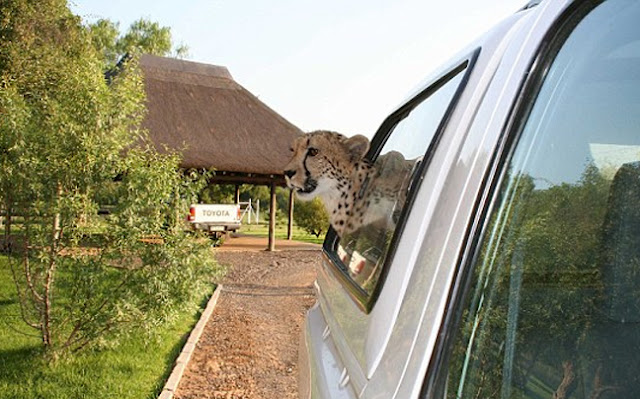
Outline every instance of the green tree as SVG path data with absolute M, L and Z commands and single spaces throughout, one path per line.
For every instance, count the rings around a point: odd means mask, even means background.
M 199 198 L 201 203 L 214 204 L 231 204 L 235 203 L 235 186 L 226 184 L 212 184 L 204 188 L 200 194 Z
M 294 219 L 297 225 L 301 227 L 311 234 L 313 234 L 317 237 L 326 232 L 329 226 L 329 219 L 321 200 L 316 198 L 311 201 L 295 201 L 294 210 Z
M 594 356 L 599 348 L 585 348 L 585 335 L 593 324 L 602 291 L 602 249 L 603 228 L 611 184 L 593 165 L 587 165 L 581 179 L 575 183 L 565 183 L 537 188 L 532 177 L 528 175 L 511 176 L 513 186 L 505 185 L 501 193 L 502 203 L 486 231 L 496 235 L 485 238 L 479 263 L 474 269 L 476 290 L 469 296 L 460 338 L 456 346 L 452 369 L 462 372 L 465 361 L 469 361 L 463 397 L 498 397 L 504 384 L 505 346 L 511 345 L 517 349 L 512 376 L 522 387 L 533 373 L 544 374 L 547 381 L 556 381 L 554 397 L 561 398 L 562 382 L 570 380 L 580 350 Z M 458 384 L 460 374 L 452 373 L 452 387 Z M 505 337 L 513 336 L 513 342 L 505 344 Z M 516 393 L 515 387 L 511 397 L 521 397 L 522 392 Z M 474 350 L 470 350 L 469 340 L 474 340 Z M 448 397 L 458 397 L 454 388 Z
M 266 207 L 269 203 L 270 195 L 270 190 L 268 186 L 262 185 L 250 185 L 246 184 L 241 186 L 241 200 L 248 201 L 250 197 L 254 203 L 258 200 Z
M 100 19 L 88 26 L 93 46 L 103 57 L 106 68 L 114 67 L 125 54 L 140 54 L 144 53 L 162 56 L 170 56 L 184 59 L 188 54 L 188 47 L 182 44 L 174 47 L 170 28 L 161 26 L 156 22 L 141 18 L 131 24 L 126 33 L 121 34 L 119 30 L 119 24 L 106 19 Z
M 10 253 L 14 280 L 23 320 L 40 334 L 46 352 L 51 358 L 92 346 L 113 342 L 119 336 L 145 327 L 148 331 L 180 310 L 183 304 L 200 295 L 216 269 L 207 246 L 187 236 L 181 229 L 182 217 L 204 181 L 198 173 L 180 173 L 178 155 L 161 155 L 153 150 L 140 126 L 144 113 L 144 92 L 141 77 L 134 58 L 107 86 L 103 73 L 104 64 L 87 31 L 69 10 L 65 0 L 8 0 L 0 8 L 0 193 L 6 211 L 14 211 L 22 217 L 22 237 Z M 115 198 L 113 213 L 107 217 L 98 216 L 99 198 Z

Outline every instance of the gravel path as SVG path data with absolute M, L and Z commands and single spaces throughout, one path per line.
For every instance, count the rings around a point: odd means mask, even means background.
M 257 251 L 216 251 L 217 261 L 228 266 L 228 273 L 222 283 L 223 287 L 217 306 L 202 335 L 178 388 L 175 397 L 179 399 L 202 398 L 298 398 L 297 387 L 297 365 L 300 331 L 306 311 L 315 301 L 312 285 L 315 278 L 315 267 L 320 261 L 320 250 L 288 250 L 275 252 Z

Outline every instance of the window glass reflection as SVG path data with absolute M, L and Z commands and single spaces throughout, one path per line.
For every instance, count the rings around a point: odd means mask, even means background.
M 352 232 L 344 234 L 337 246 L 337 253 L 343 264 L 345 273 L 368 295 L 372 293 L 376 285 L 405 202 L 409 185 L 417 170 L 464 75 L 463 69 L 453 76 L 443 85 L 419 104 L 397 124 L 374 162 L 376 174 L 366 183 L 365 191 L 361 195 L 366 204 L 364 215 L 354 215 L 346 222 L 354 227 Z
M 640 31 L 640 3 L 621 0 L 611 0 L 597 7 L 578 24 L 556 57 L 537 98 L 514 154 L 483 240 L 480 255 L 473 271 L 473 280 L 450 363 L 446 396 L 450 398 L 557 398 L 603 399 L 640 397 L 640 275 Z

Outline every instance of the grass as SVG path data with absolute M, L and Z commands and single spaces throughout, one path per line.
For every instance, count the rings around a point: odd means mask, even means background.
M 324 240 L 324 234 L 321 234 L 320 237 L 310 234 L 300 227 L 293 225 L 292 239 L 298 241 L 313 243 L 322 244 Z M 264 223 L 258 224 L 243 224 L 238 233 L 263 237 L 268 237 L 268 224 Z M 276 239 L 287 239 L 287 226 L 285 221 L 280 223 L 276 223 L 276 229 L 275 233 Z
M 75 358 L 62 360 L 48 365 L 42 358 L 40 341 L 37 337 L 16 332 L 15 329 L 32 334 L 21 323 L 18 304 L 15 298 L 15 288 L 10 272 L 7 258 L 0 255 L 0 398 L 22 399 L 43 398 L 49 399 L 106 398 L 157 398 L 188 335 L 198 318 L 197 314 L 183 314 L 173 323 L 160 329 L 156 338 L 150 341 L 141 336 L 133 336 L 114 349 L 82 353 Z

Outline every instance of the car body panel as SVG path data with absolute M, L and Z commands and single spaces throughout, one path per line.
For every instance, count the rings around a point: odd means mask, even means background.
M 460 97 L 428 165 L 405 226 L 383 287 L 371 312 L 367 314 L 346 291 L 329 256 L 325 254 L 317 279 L 318 306 L 309 312 L 307 329 L 325 328 L 329 335 L 320 341 L 310 331 L 305 334 L 307 352 L 314 354 L 309 359 L 311 398 L 413 398 L 418 397 L 440 328 L 454 273 L 486 175 L 510 114 L 544 37 L 570 1 L 547 1 L 534 8 L 520 12 L 509 18 L 462 52 L 434 74 L 409 97 L 408 102 L 441 76 L 479 49 L 479 54 Z M 333 375 L 341 368 L 339 378 L 329 378 L 324 361 L 335 365 Z

